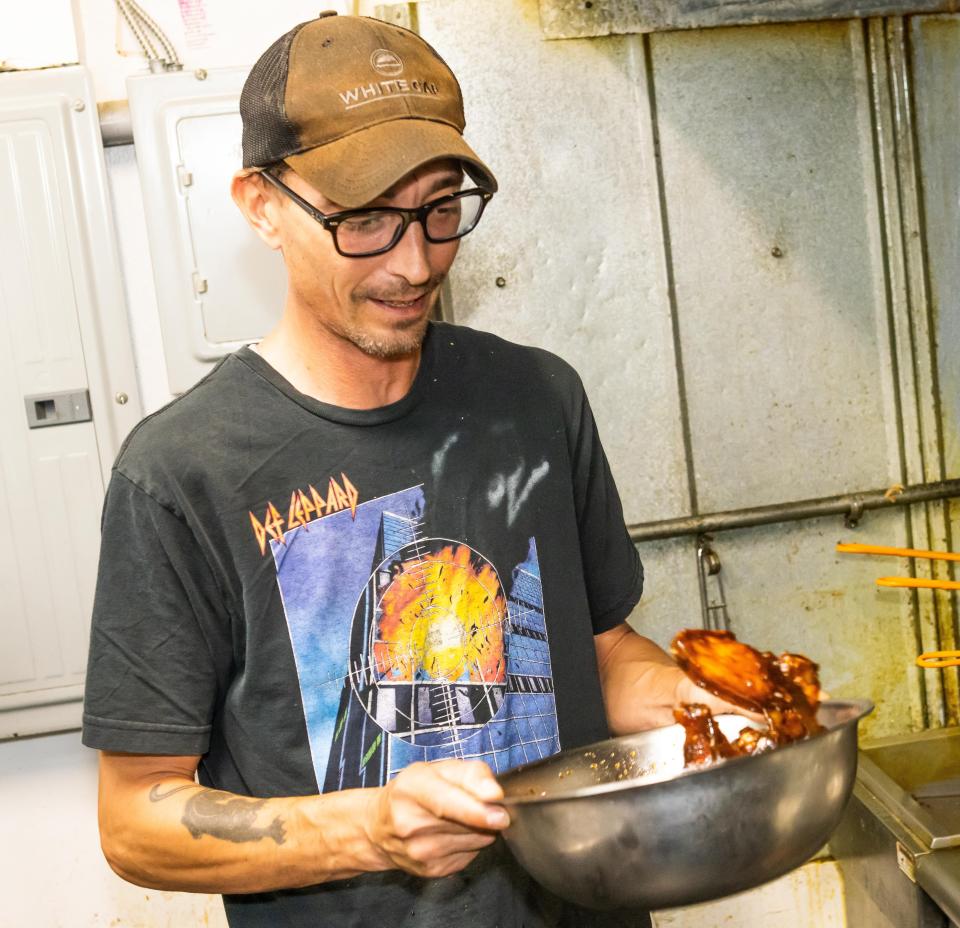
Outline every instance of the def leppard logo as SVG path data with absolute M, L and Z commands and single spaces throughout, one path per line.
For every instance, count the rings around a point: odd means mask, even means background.
M 298 489 L 292 492 L 286 518 L 272 502 L 268 502 L 266 512 L 262 521 L 255 516 L 253 512 L 249 512 L 252 527 L 262 555 L 266 553 L 268 538 L 285 545 L 284 532 L 300 526 L 306 526 L 314 519 L 347 509 L 355 519 L 359 493 L 345 474 L 341 473 L 341 483 L 331 476 L 325 497 L 310 484 L 306 491 Z

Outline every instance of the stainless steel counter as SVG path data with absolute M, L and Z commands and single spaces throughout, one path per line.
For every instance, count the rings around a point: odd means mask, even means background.
M 860 750 L 857 783 L 847 813 L 829 844 L 844 873 L 848 925 L 852 928 L 947 928 L 960 925 L 960 795 L 925 796 L 925 787 L 960 775 L 960 728 L 949 728 L 881 740 Z
M 960 926 L 960 847 L 945 851 L 938 851 L 921 857 L 916 863 L 916 871 L 917 883 L 932 899 L 951 921 L 954 926 Z

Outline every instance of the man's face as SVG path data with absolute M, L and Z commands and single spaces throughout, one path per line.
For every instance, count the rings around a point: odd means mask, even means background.
M 336 250 L 331 234 L 287 197 L 271 188 L 275 219 L 288 272 L 290 298 L 306 316 L 306 322 L 352 344 L 373 358 L 392 359 L 409 355 L 419 348 L 442 283 L 458 251 L 458 241 L 436 244 L 426 241 L 421 224 L 412 222 L 396 246 L 384 254 L 361 258 L 341 256 Z M 435 161 L 409 174 L 368 206 L 392 206 L 412 208 L 460 189 L 463 174 L 457 161 Z M 344 208 L 327 200 L 292 170 L 284 173 L 283 182 L 327 215 Z

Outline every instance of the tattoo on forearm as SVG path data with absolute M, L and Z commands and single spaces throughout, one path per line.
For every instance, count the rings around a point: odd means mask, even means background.
M 184 790 L 197 788 L 197 784 L 192 783 L 174 787 L 166 792 L 160 792 L 160 785 L 154 785 L 151 789 L 149 795 L 150 802 L 158 802 Z
M 210 789 L 202 789 L 187 800 L 181 821 L 196 840 L 205 834 L 236 843 L 255 841 L 265 838 L 271 838 L 279 845 L 285 843 L 285 830 L 282 818 L 278 816 L 267 826 L 256 825 L 255 821 L 259 812 L 268 800 L 239 797 L 226 792 Z

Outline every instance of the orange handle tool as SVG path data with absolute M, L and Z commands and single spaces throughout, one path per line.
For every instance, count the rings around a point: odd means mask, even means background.
M 950 590 L 960 590 L 960 582 L 932 579 L 901 577 L 881 577 L 876 580 L 877 585 L 884 587 Z
M 960 554 L 946 551 L 933 551 L 854 543 L 837 543 L 836 550 L 843 553 L 886 555 L 960 562 Z
M 947 650 L 945 651 L 934 651 L 925 653 L 918 656 L 916 660 L 916 664 L 921 667 L 929 669 L 945 668 L 956 666 L 960 666 L 960 651 L 956 650 Z

